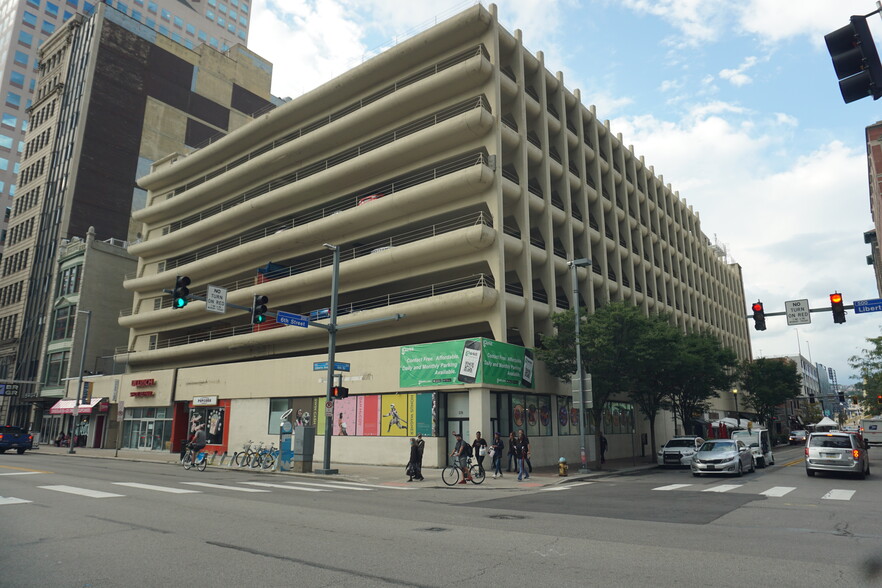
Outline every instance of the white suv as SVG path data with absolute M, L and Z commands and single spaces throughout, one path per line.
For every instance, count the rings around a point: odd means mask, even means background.
M 668 441 L 662 446 L 657 455 L 657 464 L 662 467 L 669 466 L 690 466 L 693 456 L 697 449 L 703 442 L 702 438 L 695 436 L 676 436 Z

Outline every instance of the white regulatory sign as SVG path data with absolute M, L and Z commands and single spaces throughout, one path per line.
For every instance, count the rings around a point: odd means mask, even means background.
M 227 289 L 219 286 L 207 285 L 206 301 L 206 305 L 205 307 L 207 311 L 218 313 L 225 313 L 226 307 Z
M 811 323 L 811 319 L 808 298 L 799 300 L 785 301 L 785 308 L 788 326 L 796 325 L 809 324 Z

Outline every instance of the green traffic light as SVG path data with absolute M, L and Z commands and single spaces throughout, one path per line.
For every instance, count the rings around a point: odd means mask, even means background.
M 174 299 L 173 305 L 175 309 L 179 309 L 185 307 L 189 301 L 185 298 L 181 297 L 178 297 Z
M 256 315 L 254 318 L 254 322 L 258 324 L 264 322 L 266 317 L 263 315 Z

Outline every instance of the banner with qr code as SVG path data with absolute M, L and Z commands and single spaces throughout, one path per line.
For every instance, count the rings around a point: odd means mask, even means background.
M 533 389 L 533 354 L 531 349 L 483 338 L 469 339 L 400 347 L 400 387 L 435 387 L 456 385 L 481 384 Z

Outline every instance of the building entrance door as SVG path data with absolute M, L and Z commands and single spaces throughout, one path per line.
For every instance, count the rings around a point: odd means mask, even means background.
M 143 419 L 143 420 L 138 421 L 138 449 L 148 450 L 153 449 L 153 442 L 155 427 L 155 420 L 149 419 Z

